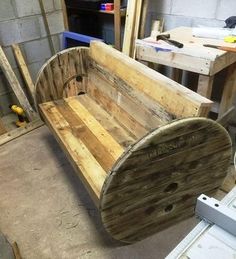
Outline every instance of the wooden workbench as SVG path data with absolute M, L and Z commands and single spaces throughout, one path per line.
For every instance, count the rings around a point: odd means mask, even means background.
M 228 44 L 223 42 L 223 40 L 219 40 L 202 38 L 197 38 L 192 36 L 192 28 L 184 27 L 180 27 L 166 32 L 169 33 L 172 39 L 182 42 L 184 44 L 184 48 L 180 49 L 175 49 L 170 52 L 160 51 L 156 51 L 155 48 L 139 42 L 136 46 L 136 58 L 139 60 L 146 61 L 168 66 L 174 68 L 176 73 L 174 78 L 177 82 L 181 77 L 178 76 L 180 73 L 179 69 L 183 71 L 188 71 L 197 73 L 199 76 L 197 92 L 202 95 L 208 98 L 211 98 L 213 82 L 214 82 L 214 76 L 219 72 L 226 68 L 228 69 L 227 76 L 225 82 L 224 89 L 222 94 L 219 108 L 217 110 L 220 116 L 229 109 L 232 105 L 236 90 L 236 53 L 228 52 L 216 49 L 203 47 L 203 44 L 225 45 L 234 46 L 236 44 Z M 150 40 L 150 37 L 143 40 Z

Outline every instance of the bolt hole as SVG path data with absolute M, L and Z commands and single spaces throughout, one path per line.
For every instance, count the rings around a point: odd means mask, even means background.
M 219 204 L 215 204 L 215 207 L 219 207 Z
M 76 78 L 77 83 L 78 82 L 82 82 L 83 79 L 82 76 L 78 75 Z
M 171 204 L 169 205 L 165 208 L 165 212 L 167 212 L 167 213 L 173 210 L 173 205 Z
M 78 97 L 80 95 L 84 95 L 85 93 L 86 92 L 82 92 L 82 91 L 78 93 Z
M 172 193 L 175 192 L 178 187 L 178 184 L 176 183 L 170 183 L 172 184 L 168 185 L 164 191 L 164 192 L 168 193 Z
M 207 198 L 205 197 L 203 197 L 203 200 L 207 200 Z

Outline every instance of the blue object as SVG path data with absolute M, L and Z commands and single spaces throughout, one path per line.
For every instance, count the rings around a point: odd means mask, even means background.
M 89 47 L 90 42 L 94 40 L 99 41 L 103 41 L 104 40 L 96 38 L 86 35 L 76 33 L 67 31 L 66 31 L 64 32 L 63 33 L 63 48 L 65 49 L 69 47 L 68 45 L 68 41 L 69 39 L 74 41 L 78 42 L 78 45 L 76 46 L 84 45 L 88 45 Z
M 106 4 L 101 4 L 101 10 L 106 10 Z

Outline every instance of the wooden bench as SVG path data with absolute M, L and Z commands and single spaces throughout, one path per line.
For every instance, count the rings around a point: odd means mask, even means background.
M 211 107 L 211 101 L 154 71 L 106 45 L 100 42 L 92 42 L 90 48 L 79 47 L 62 51 L 50 59 L 43 67 L 40 72 L 36 83 L 35 98 L 40 114 L 56 138 L 99 209 L 104 227 L 112 237 L 123 242 L 132 243 L 147 237 L 173 224 L 193 215 L 197 196 L 202 193 L 211 194 L 215 192 L 226 175 L 231 156 L 231 141 L 225 129 L 215 122 L 203 117 L 207 115 Z

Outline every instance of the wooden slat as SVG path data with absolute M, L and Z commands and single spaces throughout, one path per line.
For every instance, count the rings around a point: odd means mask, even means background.
M 91 62 L 88 71 L 88 81 L 91 81 L 92 77 L 96 77 L 93 82 L 97 86 L 107 93 L 107 95 L 116 96 L 114 100 L 118 105 L 122 106 L 122 98 L 125 98 L 123 106 L 129 105 L 133 106 L 136 104 L 132 109 L 130 106 L 130 115 L 138 121 L 142 120 L 141 124 L 145 127 L 147 127 L 150 129 L 158 127 L 171 121 L 176 117 L 168 113 L 167 111 L 151 98 L 150 98 L 142 92 L 134 88 L 126 83 L 126 82 L 104 67 L 99 65 L 95 62 Z M 141 116 L 143 112 L 148 114 Z M 89 86 L 87 90 L 89 92 Z M 107 91 L 104 90 L 107 89 Z
M 0 66 L 8 81 L 20 104 L 24 110 L 27 116 L 30 121 L 33 121 L 37 116 L 29 102 L 19 82 L 10 65 L 9 61 L 8 61 L 2 48 L 1 46 L 0 48 Z
M 34 84 L 30 74 L 24 58 L 20 49 L 19 45 L 17 44 L 13 44 L 12 47 L 16 60 L 20 69 L 20 70 L 25 82 L 32 99 L 34 98 Z
M 61 4 L 63 16 L 64 26 L 66 31 L 69 31 L 69 27 L 68 18 L 67 11 L 66 7 L 65 0 L 61 0 Z
M 26 126 L 15 129 L 8 132 L 0 136 L 0 146 L 9 142 L 23 135 L 28 133 L 33 130 L 38 128 L 44 125 L 44 123 L 39 119 L 35 119 L 35 120 L 31 122 L 26 124 Z
M 80 91 L 85 91 L 87 68 L 87 59 L 88 48 L 84 47 L 74 47 L 76 48 L 67 49 L 59 53 L 46 62 L 39 73 L 39 75 L 35 84 L 35 100 L 37 104 L 54 100 L 62 99 L 64 97 L 69 97 L 73 95 L 77 95 Z M 79 81 L 75 80 L 78 78 L 82 80 Z
M 162 106 L 170 113 L 175 115 L 179 118 L 189 116 L 201 116 L 201 108 L 205 107 L 210 110 L 212 103 L 211 101 L 197 94 L 192 91 L 145 66 L 115 50 L 103 43 L 96 42 L 92 42 L 90 48 L 90 56 L 99 64 L 110 70 L 110 72 L 119 77 L 132 87 L 137 89 L 147 95 L 152 99 L 153 99 Z
M 56 52 L 53 42 L 50 29 L 48 22 L 48 21 L 44 5 L 43 0 L 38 0 L 39 2 L 40 7 L 44 23 L 46 32 L 47 34 L 48 39 L 51 52 L 51 53 L 53 56 Z
M 198 87 L 197 92 L 198 93 L 203 96 L 210 99 L 211 97 L 213 84 L 214 78 L 214 76 L 211 76 L 199 75 Z
M 138 138 L 139 138 L 144 135 L 148 132 L 146 128 L 144 127 L 139 123 L 130 115 L 127 112 L 114 102 L 106 95 L 101 91 L 93 84 L 90 82 L 88 82 L 89 86 L 88 87 L 88 94 L 98 101 L 101 107 L 114 116 L 115 119 L 132 134 L 133 137 Z
M 222 116 L 233 104 L 236 94 L 236 64 L 233 64 L 228 68 L 227 75 L 224 87 L 220 104 L 219 115 L 220 116 Z
M 68 104 L 77 115 L 92 132 L 100 141 L 106 148 L 115 160 L 117 160 L 123 152 L 124 150 L 113 138 L 96 120 L 81 103 L 79 103 L 76 99 L 72 98 L 65 99 Z
M 115 34 L 115 48 L 118 50 L 122 49 L 121 48 L 121 3 L 120 1 L 122 0 L 114 0 L 114 24 L 115 30 L 114 28 Z
M 41 112 L 47 124 L 48 125 L 64 151 L 78 175 L 85 185 L 85 186 L 93 199 L 96 205 L 99 206 L 99 200 L 100 194 L 106 175 L 106 173 L 82 141 L 77 137 L 73 133 L 68 122 L 66 120 L 60 113 L 53 102 L 49 102 L 40 105 Z
M 131 50 L 130 57 L 135 58 L 135 43 L 138 38 L 140 27 L 140 21 L 141 17 L 142 5 L 143 0 L 138 0 L 134 1 L 136 2 L 135 19 L 134 24 L 134 28 L 131 44 Z
M 147 13 L 149 5 L 149 0 L 143 0 L 142 9 L 141 19 L 140 23 L 139 38 L 142 39 L 145 37 L 146 19 L 147 21 Z
M 138 241 L 164 229 L 194 214 L 194 209 L 197 197 L 202 193 L 211 194 L 218 189 L 227 173 L 227 169 L 231 160 L 231 141 L 227 133 L 224 128 L 215 122 L 204 118 L 190 118 L 175 121 L 156 130 L 146 136 L 131 147 L 123 155 L 117 162 L 110 173 L 104 185 L 100 203 L 101 211 L 101 217 L 105 228 L 115 239 L 130 243 Z
M 7 132 L 7 131 L 0 117 L 0 135 L 1 135 Z
M 121 125 L 117 123 L 117 122 L 112 115 L 111 115 L 99 106 L 99 104 L 97 103 L 86 94 L 85 95 L 81 95 L 77 97 L 76 97 L 80 103 L 88 109 L 88 110 L 94 117 L 104 128 L 105 130 L 109 132 L 114 139 L 125 149 L 126 148 L 135 142 L 136 139 L 133 136 L 133 134 L 131 134 L 127 131 L 125 127 L 121 127 Z
M 62 100 L 58 101 L 55 101 L 56 106 L 61 115 L 63 116 L 68 123 L 71 130 L 75 137 L 79 138 L 85 145 L 89 151 L 94 157 L 104 170 L 104 171 L 108 172 L 112 167 L 116 160 L 114 159 L 107 148 L 101 140 L 94 135 L 91 129 L 87 127 L 87 126 L 80 118 L 75 112 L 68 104 L 66 101 Z
M 136 10 L 136 1 L 128 0 L 127 7 L 126 17 L 125 28 L 123 44 L 122 52 L 127 55 L 130 56 L 131 54 L 132 38 L 133 40 L 134 26 Z

